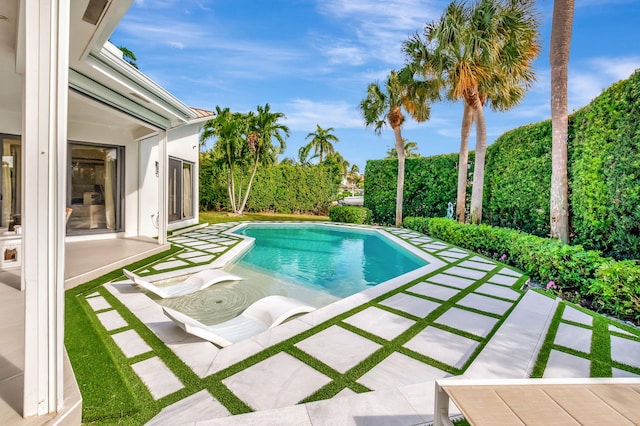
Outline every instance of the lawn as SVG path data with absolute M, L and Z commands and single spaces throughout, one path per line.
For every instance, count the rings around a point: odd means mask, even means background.
M 208 211 L 206 212 L 200 212 L 199 217 L 201 222 L 206 222 L 211 224 L 244 221 L 329 221 L 329 216 L 322 216 L 302 214 L 287 214 L 265 213 L 244 213 L 243 215 L 239 215 L 227 212 Z

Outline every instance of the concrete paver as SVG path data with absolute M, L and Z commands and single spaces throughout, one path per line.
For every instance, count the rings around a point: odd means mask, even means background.
M 477 293 L 498 297 L 514 301 L 520 297 L 521 293 L 508 287 L 503 286 L 489 283 L 482 284 L 478 289 L 474 290 Z
M 131 366 L 136 373 L 147 387 L 155 400 L 159 399 L 183 388 L 183 384 L 179 380 L 164 363 L 159 357 L 153 357 L 134 364 Z
M 441 284 L 453 287 L 460 289 L 465 289 L 473 284 L 475 284 L 475 280 L 451 275 L 444 273 L 440 273 L 431 277 L 427 278 L 427 281 L 432 283 Z
M 456 303 L 459 305 L 499 315 L 503 315 L 512 305 L 512 303 L 491 297 L 473 293 L 470 293 Z
M 519 277 L 507 275 L 497 274 L 488 279 L 488 282 L 496 284 L 498 284 L 510 286 L 514 284 L 518 281 Z
M 570 306 L 566 306 L 564 311 L 562 315 L 563 320 L 569 321 L 590 326 L 593 324 L 593 316 L 587 314 L 581 311 Z
M 614 332 L 622 334 L 628 336 L 637 337 L 635 338 L 639 337 L 615 325 L 611 324 L 607 327 L 610 332 Z
M 114 310 L 110 310 L 97 314 L 98 318 L 105 328 L 109 331 L 124 327 L 128 325 L 127 323 L 118 312 Z
M 342 321 L 346 323 L 354 326 L 388 340 L 392 340 L 413 325 L 415 321 L 392 313 L 376 307 L 372 306 Z
M 421 354 L 437 360 L 456 368 L 461 368 L 479 344 L 479 342 L 431 326 L 430 325 L 403 346 L 407 348 Z M 446 346 L 441 343 L 446 341 Z
M 230 415 L 229 411 L 220 403 L 206 390 L 202 390 L 179 401 L 165 408 L 158 414 L 151 419 L 145 426 L 160 426 L 170 424 L 181 424 L 194 423 L 209 419 L 224 417 Z
M 127 330 L 111 336 L 127 358 L 131 358 L 138 355 L 151 351 L 151 347 L 143 340 L 135 330 Z
M 448 310 L 442 315 L 436 319 L 436 323 L 444 325 L 482 337 L 486 337 L 498 321 L 498 319 L 453 307 Z
M 387 388 L 396 387 L 419 383 L 446 377 L 449 373 L 441 370 L 397 352 L 394 352 L 362 376 L 357 381 L 372 390 L 378 390 Z
M 486 272 L 481 271 L 473 269 L 469 269 L 457 266 L 455 266 L 450 268 L 446 271 L 448 275 L 449 274 L 456 275 L 461 277 L 468 278 L 475 280 L 481 279 L 486 276 Z
M 343 373 L 355 366 L 381 347 L 379 344 L 353 333 L 338 326 L 334 325 L 296 344 L 295 346 L 339 372 Z
M 612 360 L 638 368 L 640 368 L 640 342 L 638 341 L 611 335 L 611 356 Z
M 619 369 L 614 367 L 613 369 L 612 367 L 612 377 L 615 378 L 622 378 L 627 377 L 631 378 L 640 377 L 640 375 L 634 373 L 626 370 Z
M 86 299 L 88 303 L 94 311 L 98 311 L 107 309 L 111 308 L 111 305 L 101 296 L 98 296 L 94 297 L 90 297 Z
M 554 340 L 555 344 L 579 351 L 588 354 L 591 352 L 592 330 L 564 323 L 560 323 Z
M 543 376 L 545 378 L 585 378 L 590 377 L 590 361 L 587 359 L 579 357 L 563 352 L 552 350 L 549 357 Z
M 404 293 L 398 293 L 380 302 L 381 305 L 387 306 L 410 314 L 420 318 L 423 318 L 430 314 L 433 310 L 437 309 L 441 305 L 438 303 Z
M 425 282 L 422 283 L 419 283 L 407 289 L 406 291 L 411 292 L 436 299 L 444 301 L 448 300 L 455 295 L 461 290 Z
M 483 262 L 479 262 L 471 260 L 466 260 L 468 261 L 460 262 L 459 266 L 467 268 L 477 269 L 485 271 L 490 271 L 496 268 L 496 264 L 494 263 Z
M 331 379 L 309 366 L 288 354 L 282 352 L 251 366 L 222 381 L 232 392 L 255 410 L 262 410 L 283 407 L 296 404 L 331 381 Z

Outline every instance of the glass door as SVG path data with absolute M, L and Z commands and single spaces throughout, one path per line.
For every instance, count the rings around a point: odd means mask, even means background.
M 67 234 L 72 235 L 92 233 L 117 232 L 122 230 L 122 186 L 123 182 L 122 173 L 122 167 L 123 147 L 76 144 L 70 144 L 70 176 L 68 188 L 68 203 L 71 210 L 67 225 Z

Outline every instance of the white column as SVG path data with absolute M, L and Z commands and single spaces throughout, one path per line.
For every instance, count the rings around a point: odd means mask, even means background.
M 167 244 L 168 212 L 168 165 L 167 142 L 167 132 L 162 130 L 159 134 L 158 152 L 159 172 L 159 177 L 158 182 L 159 186 L 158 191 L 158 210 L 159 214 L 158 225 L 158 242 L 161 244 Z
M 56 412 L 62 408 L 63 400 L 64 286 L 64 224 L 66 165 L 69 33 L 69 0 L 25 0 L 21 3 L 25 8 L 25 61 L 23 115 L 23 167 L 24 175 L 22 216 L 23 220 L 23 244 L 22 283 L 25 289 L 25 359 L 23 416 L 30 416 Z

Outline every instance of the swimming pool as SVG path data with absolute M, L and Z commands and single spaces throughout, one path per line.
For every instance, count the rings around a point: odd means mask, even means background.
M 400 246 L 401 240 L 379 230 L 327 224 L 284 224 L 250 223 L 241 225 L 229 231 L 246 239 L 224 255 L 229 263 L 223 269 L 242 277 L 242 281 L 220 283 L 201 291 L 177 298 L 156 300 L 160 304 L 178 310 L 208 325 L 219 323 L 235 317 L 256 300 L 274 294 L 288 296 L 318 308 L 325 306 L 351 295 L 415 270 L 437 267 L 438 260 L 429 257 L 415 248 Z M 183 280 L 184 276 L 172 279 Z M 170 284 L 171 279 L 163 284 Z
M 426 265 L 426 261 L 408 252 L 373 230 L 364 230 L 352 228 L 341 228 L 333 226 L 300 224 L 283 226 L 255 225 L 248 225 L 236 231 L 237 234 L 255 238 L 254 246 L 235 263 L 242 267 L 260 270 L 283 280 L 287 280 L 299 285 L 326 292 L 341 299 L 393 278 Z

